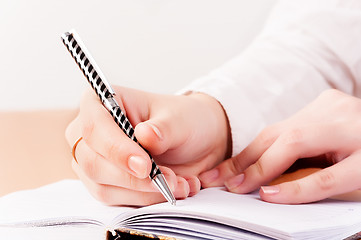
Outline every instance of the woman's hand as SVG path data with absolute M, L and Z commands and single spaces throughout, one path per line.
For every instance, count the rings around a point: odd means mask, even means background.
M 117 101 L 135 129 L 136 138 L 152 155 L 163 173 L 176 198 L 184 198 L 200 191 L 199 173 L 208 170 L 225 159 L 229 146 L 230 139 L 227 119 L 221 105 L 213 98 L 203 94 L 193 94 L 186 96 L 178 96 L 154 94 L 127 88 L 116 87 Z M 75 155 L 78 163 L 73 160 L 73 168 L 92 194 L 99 200 L 108 204 L 139 205 L 146 205 L 164 201 L 164 197 L 151 182 L 148 176 L 151 169 L 151 162 L 147 153 L 138 145 L 126 136 L 118 126 L 93 92 L 89 91 L 83 95 L 78 116 L 67 128 L 66 135 L 69 145 L 73 145 L 79 137 L 83 138 L 76 147 Z
M 310 202 L 320 200 L 332 196 L 352 191 L 361 188 L 361 100 L 335 90 L 327 90 L 313 102 L 288 119 L 267 128 L 258 135 L 255 140 L 238 155 L 225 161 L 215 168 L 201 175 L 200 179 L 204 187 L 225 185 L 229 191 L 237 193 L 246 193 L 256 190 L 261 186 L 260 195 L 263 200 L 276 203 L 288 203 L 293 204 Z M 265 186 L 292 166 L 306 163 L 310 166 L 323 166 L 323 169 L 300 179 L 273 185 Z

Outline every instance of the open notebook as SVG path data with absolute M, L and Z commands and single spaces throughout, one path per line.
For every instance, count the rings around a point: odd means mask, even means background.
M 114 229 L 122 228 L 133 229 L 151 233 L 185 239 L 265 239 L 269 238 L 282 239 L 343 239 L 361 230 L 361 202 L 346 202 L 334 200 L 327 200 L 317 203 L 298 205 L 283 205 L 273 204 L 261 201 L 257 193 L 243 195 L 233 194 L 218 188 L 205 189 L 195 196 L 177 202 L 177 206 L 173 206 L 168 203 L 164 203 L 142 208 L 118 207 L 105 206 L 92 198 L 80 182 L 76 180 L 66 180 L 37 189 L 18 192 L 0 198 L 0 239 L 89 239 L 100 240 L 105 239 L 107 230 L 112 234 Z

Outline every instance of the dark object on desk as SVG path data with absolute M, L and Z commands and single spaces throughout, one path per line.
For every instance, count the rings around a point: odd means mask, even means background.
M 143 232 L 133 230 L 125 228 L 121 228 L 123 229 L 118 229 L 113 232 L 109 231 L 107 233 L 106 240 L 144 240 L 148 239 L 159 240 L 178 240 L 175 238 L 169 237 L 152 234 L 148 234 Z M 361 240 L 361 231 L 351 236 L 344 239 L 345 240 Z
M 122 229 L 117 229 L 113 231 L 107 231 L 106 238 L 108 240 L 142 240 L 146 239 L 161 240 L 177 240 L 176 238 L 163 236 L 152 234 L 145 233 L 140 231 L 133 230 L 125 228 L 120 228 Z
M 344 239 L 345 240 L 360 240 L 361 238 L 361 231 L 351 236 Z

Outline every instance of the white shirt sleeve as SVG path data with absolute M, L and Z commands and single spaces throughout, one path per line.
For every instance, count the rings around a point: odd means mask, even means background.
M 231 128 L 233 148 L 233 155 L 237 154 L 266 126 L 286 118 L 294 113 L 314 99 L 325 89 L 335 88 L 352 95 L 361 96 L 361 1 L 312 0 L 290 1 L 286 0 L 278 3 L 273 10 L 264 30 L 248 48 L 238 56 L 206 76 L 198 79 L 181 91 L 188 91 L 203 92 L 216 98 L 223 106 L 227 114 Z

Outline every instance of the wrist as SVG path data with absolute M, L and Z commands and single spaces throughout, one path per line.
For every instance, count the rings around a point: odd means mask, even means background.
M 220 139 L 220 146 L 223 150 L 223 158 L 222 160 L 230 158 L 232 154 L 232 139 L 230 126 L 227 114 L 224 109 L 221 103 L 215 98 L 207 94 L 198 92 L 190 92 L 186 94 L 186 95 L 200 102 L 203 107 L 210 109 L 210 116 L 215 119 L 216 127 L 218 131 L 217 135 Z

